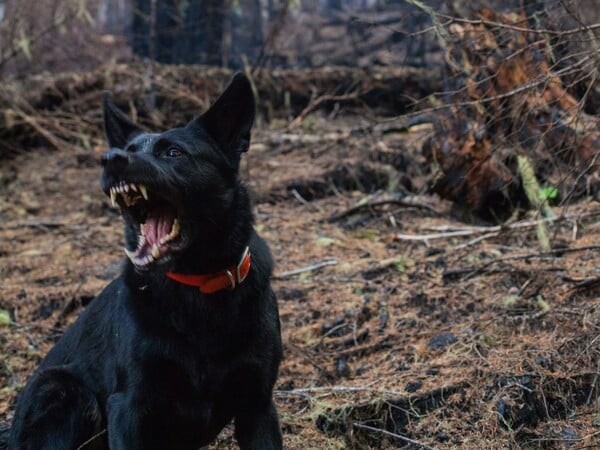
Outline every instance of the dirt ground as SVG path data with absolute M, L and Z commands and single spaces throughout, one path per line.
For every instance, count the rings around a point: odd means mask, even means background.
M 285 131 L 282 125 L 259 125 L 242 171 L 255 199 L 256 228 L 269 243 L 277 263 L 274 287 L 279 299 L 285 355 L 275 393 L 287 449 L 399 448 L 474 449 L 600 448 L 600 417 L 597 383 L 600 372 L 600 203 L 589 201 L 554 209 L 557 219 L 548 225 L 555 250 L 543 253 L 538 247 L 534 212 L 515 217 L 503 227 L 483 228 L 454 206 L 425 193 L 426 168 L 419 149 L 431 129 L 423 128 L 377 136 L 358 117 L 324 120 L 310 116 L 297 130 Z M 100 158 L 103 148 L 88 150 L 31 150 L 0 164 L 0 424 L 11 421 L 15 397 L 45 353 L 90 300 L 118 273 L 122 254 L 123 235 L 119 215 L 99 189 Z M 229 427 L 211 448 L 236 448 Z

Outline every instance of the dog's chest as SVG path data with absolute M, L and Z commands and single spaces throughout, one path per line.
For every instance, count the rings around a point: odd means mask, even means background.
M 148 403 L 145 409 L 157 413 L 170 423 L 177 423 L 184 429 L 194 429 L 201 436 L 214 436 L 242 409 L 256 401 L 256 394 L 261 391 L 261 382 L 265 377 L 263 369 L 250 358 L 235 359 L 231 361 L 215 360 L 204 356 L 190 355 L 185 361 L 161 358 L 149 358 L 142 369 L 143 377 L 137 385 L 138 393 L 135 397 L 147 399 Z
M 153 345 L 150 351 L 140 352 L 139 367 L 135 371 L 139 377 L 136 384 L 149 392 L 155 392 L 190 408 L 199 407 L 210 411 L 229 410 L 252 396 L 252 392 L 259 390 L 259 386 L 268 376 L 267 368 L 260 362 L 259 355 L 255 355 L 248 347 L 240 342 L 222 339 L 203 339 L 202 345 Z
M 270 354 L 272 344 L 256 329 L 257 318 L 249 311 L 235 306 L 248 303 L 223 300 L 219 303 L 193 303 L 194 298 L 161 298 L 160 302 L 153 298 L 145 298 L 135 297 L 133 309 L 128 310 L 133 320 L 128 325 L 130 329 L 128 351 L 121 353 L 121 365 L 128 374 L 125 390 L 135 390 L 134 398 L 142 400 L 143 409 L 171 423 L 176 423 L 184 429 L 190 427 L 198 431 L 199 435 L 209 436 L 218 431 L 235 416 L 237 411 L 247 409 L 250 405 L 263 403 L 270 395 L 273 367 L 265 359 L 265 355 Z

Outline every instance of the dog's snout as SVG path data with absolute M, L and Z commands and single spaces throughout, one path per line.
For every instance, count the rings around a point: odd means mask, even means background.
M 123 170 L 129 163 L 129 155 L 121 149 L 112 148 L 102 156 L 101 161 L 102 165 L 106 170 L 118 172 Z

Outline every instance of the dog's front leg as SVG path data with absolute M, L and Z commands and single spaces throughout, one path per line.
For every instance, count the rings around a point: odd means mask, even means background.
M 274 404 L 271 399 L 266 407 L 261 412 L 254 409 L 246 409 L 235 416 L 235 436 L 241 449 L 244 450 L 278 450 L 282 449 L 282 437 L 277 412 Z
M 142 449 L 142 444 L 140 440 L 138 421 L 136 413 L 134 409 L 130 407 L 129 401 L 124 393 L 116 393 L 109 396 L 107 400 L 107 414 L 109 446 L 111 450 L 137 450 Z

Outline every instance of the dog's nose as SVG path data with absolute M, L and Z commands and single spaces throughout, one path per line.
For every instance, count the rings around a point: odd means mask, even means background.
M 119 172 L 123 170 L 129 163 L 129 155 L 121 149 L 112 148 L 102 156 L 101 161 L 103 167 L 107 170 L 113 172 Z

